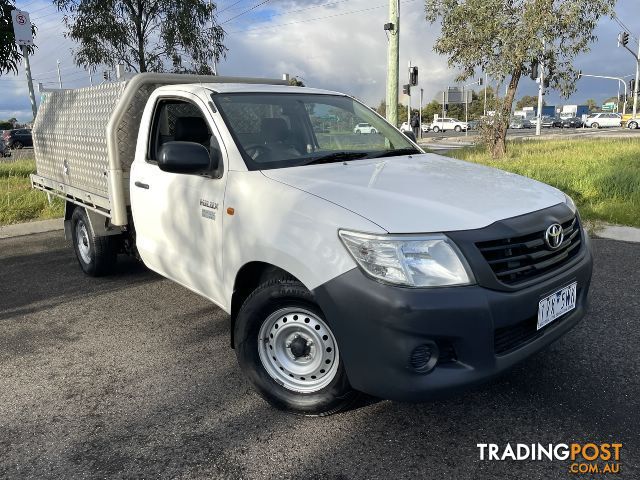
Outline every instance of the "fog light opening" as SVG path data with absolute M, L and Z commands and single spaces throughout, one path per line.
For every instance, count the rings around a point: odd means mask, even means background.
M 409 360 L 410 368 L 417 373 L 425 374 L 431 372 L 437 364 L 439 356 L 439 348 L 435 342 L 427 342 L 414 348 L 410 355 Z

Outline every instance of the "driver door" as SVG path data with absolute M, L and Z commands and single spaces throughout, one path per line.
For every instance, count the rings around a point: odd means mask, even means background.
M 227 175 L 224 166 L 220 178 L 195 174 L 183 174 L 164 172 L 157 166 L 157 156 L 162 144 L 172 141 L 196 142 L 204 145 L 212 155 L 218 155 L 220 163 L 225 161 L 218 132 L 206 106 L 197 96 L 182 93 L 180 98 L 157 98 L 149 140 L 149 147 L 146 161 L 135 161 L 131 173 L 131 202 L 139 252 L 146 265 L 153 270 L 220 304 L 223 298 L 222 285 L 222 210 Z

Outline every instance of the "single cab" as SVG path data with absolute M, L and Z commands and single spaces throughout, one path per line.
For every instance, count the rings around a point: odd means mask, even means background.
M 240 366 L 259 393 L 276 407 L 304 414 L 329 414 L 349 406 L 361 391 L 385 399 L 423 401 L 488 380 L 548 345 L 572 328 L 584 316 L 592 268 L 589 241 L 573 201 L 561 191 L 539 182 L 491 168 L 428 153 L 370 109 L 347 94 L 281 85 L 280 81 L 142 73 L 129 81 L 82 89 L 47 92 L 35 122 L 34 137 L 37 172 L 32 178 L 33 186 L 66 199 L 65 228 L 83 272 L 94 276 L 109 274 L 120 253 L 138 256 L 148 268 L 209 299 L 230 315 L 230 340 Z M 354 134 L 354 126 L 368 124 L 377 135 Z

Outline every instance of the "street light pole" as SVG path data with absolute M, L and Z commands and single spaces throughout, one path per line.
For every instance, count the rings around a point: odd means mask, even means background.
M 541 136 L 542 112 L 543 105 L 544 85 L 544 76 L 545 70 L 544 55 L 540 64 L 539 87 L 538 97 L 537 112 L 536 132 L 536 136 Z M 546 45 L 547 44 L 543 43 L 543 53 L 546 49 Z
M 626 110 L 627 100 L 626 100 L 628 93 L 627 88 L 627 84 L 623 77 L 617 77 L 597 75 L 586 74 L 580 73 L 579 77 L 584 77 L 604 79 L 613 80 L 617 81 L 619 84 L 623 85 L 624 89 L 625 101 L 623 104 L 623 114 L 626 114 Z

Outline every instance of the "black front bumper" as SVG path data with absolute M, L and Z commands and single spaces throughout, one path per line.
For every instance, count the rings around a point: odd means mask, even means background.
M 381 398 L 408 401 L 420 401 L 451 393 L 484 381 L 504 371 L 553 342 L 577 324 L 585 314 L 592 270 L 592 258 L 586 233 L 580 254 L 562 271 L 519 290 L 495 290 L 478 285 L 461 287 L 418 289 L 389 286 L 369 278 L 356 268 L 315 289 L 314 294 L 338 340 L 342 359 L 352 386 L 356 389 Z M 536 327 L 539 300 L 577 281 L 576 308 L 538 331 Z M 434 343 L 438 346 L 442 358 L 429 373 L 419 373 L 412 362 L 412 354 L 417 347 Z

